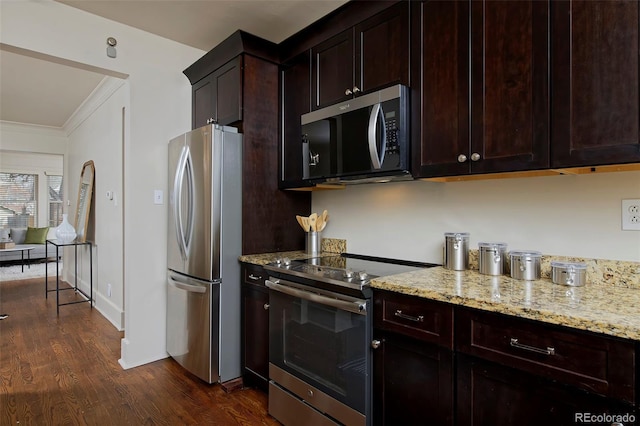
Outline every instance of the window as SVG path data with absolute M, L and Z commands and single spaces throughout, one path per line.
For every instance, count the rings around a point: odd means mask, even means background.
M 49 214 L 48 227 L 56 227 L 62 222 L 63 206 L 63 201 L 64 197 L 63 190 L 63 177 L 58 175 L 47 175 L 48 199 L 48 212 Z
M 4 228 L 8 227 L 12 228 L 32 226 L 33 228 L 37 222 L 37 195 L 38 175 L 34 174 L 10 173 L 0 172 L 0 227 Z

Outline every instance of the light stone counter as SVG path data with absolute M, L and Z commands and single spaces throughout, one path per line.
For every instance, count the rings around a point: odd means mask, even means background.
M 241 262 L 259 265 L 264 265 L 286 257 L 292 260 L 308 259 L 314 257 L 334 256 L 341 253 L 346 252 L 346 240 L 338 239 L 323 238 L 321 242 L 321 254 L 312 256 L 308 254 L 303 250 L 283 252 L 266 253 L 262 254 L 245 255 L 239 256 L 239 261 Z
M 477 271 L 478 265 L 477 250 L 470 250 L 470 271 L 453 271 L 438 267 L 373 279 L 371 287 L 509 315 L 640 341 L 640 264 L 636 262 L 625 262 L 550 256 L 543 256 L 541 268 L 541 279 L 536 281 L 515 280 L 506 275 L 494 277 L 481 274 Z M 552 283 L 550 277 L 550 264 L 552 260 L 587 262 L 587 285 L 580 287 L 570 287 Z M 284 257 L 294 260 L 313 257 L 301 251 L 282 252 L 240 256 L 240 262 L 263 265 Z M 322 256 L 330 256 L 346 251 L 346 240 L 322 239 Z
M 525 281 L 517 280 L 505 275 L 495 277 L 481 274 L 475 270 L 457 271 L 437 267 L 374 279 L 370 282 L 372 287 L 483 310 L 506 314 L 628 339 L 640 341 L 640 293 L 639 289 L 610 285 L 587 285 L 580 287 L 572 287 L 554 284 L 547 277 L 536 281 Z

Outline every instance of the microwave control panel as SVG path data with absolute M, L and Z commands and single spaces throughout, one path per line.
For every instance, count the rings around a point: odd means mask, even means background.
M 393 154 L 399 152 L 398 129 L 397 125 L 397 121 L 395 117 L 395 110 L 385 114 L 386 140 L 386 154 Z

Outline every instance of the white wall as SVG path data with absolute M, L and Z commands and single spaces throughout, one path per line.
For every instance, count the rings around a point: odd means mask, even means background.
M 120 330 L 124 329 L 124 295 L 123 252 L 124 246 L 123 223 L 123 204 L 121 200 L 123 192 L 123 137 L 125 117 L 129 107 L 129 88 L 126 81 L 107 77 L 111 82 L 100 86 L 105 89 L 98 94 L 99 104 L 91 109 L 69 135 L 67 163 L 67 171 L 70 203 L 69 216 L 73 224 L 78 198 L 79 181 L 83 166 L 89 160 L 93 161 L 95 169 L 92 209 L 89 222 L 87 239 L 93 242 L 93 287 L 96 303 L 96 308 Z M 90 284 L 90 255 L 85 245 L 78 252 L 78 281 L 88 293 Z M 73 250 L 69 249 L 65 252 L 65 270 L 74 280 L 75 266 L 75 258 Z M 107 199 L 106 194 L 108 190 L 113 195 L 113 199 Z M 84 111 L 79 111 L 78 115 L 85 116 Z
M 438 263 L 442 263 L 442 248 L 445 232 L 470 232 L 470 248 L 477 249 L 478 242 L 507 242 L 509 250 L 534 250 L 549 254 L 640 262 L 640 231 L 621 231 L 621 200 L 625 198 L 640 198 L 640 171 L 598 174 L 441 183 L 419 181 L 400 183 L 372 184 L 348 187 L 344 190 L 314 192 L 312 198 L 312 211 L 319 212 L 327 208 L 331 218 L 322 237 L 347 238 L 347 252 Z
M 191 87 L 182 71 L 202 56 L 205 52 L 116 23 L 50 0 L 0 2 L 0 38 L 3 44 L 99 68 L 107 75 L 123 74 L 128 76 L 129 98 L 130 107 L 124 133 L 122 192 L 120 199 L 123 204 L 124 238 L 124 291 L 125 331 L 120 362 L 125 368 L 131 367 L 166 357 L 165 317 L 166 297 L 166 205 L 153 205 L 153 189 L 167 190 L 167 144 L 170 139 L 190 129 L 191 106 Z M 114 232 L 108 217 L 109 206 L 103 207 L 96 205 L 96 218 L 103 218 L 96 226 L 107 227 Z M 116 59 L 106 57 L 106 38 L 111 36 L 118 40 Z M 96 147 L 90 155 L 95 156 L 103 153 Z M 101 257 L 101 270 L 106 267 Z M 96 181 L 100 179 L 96 170 Z

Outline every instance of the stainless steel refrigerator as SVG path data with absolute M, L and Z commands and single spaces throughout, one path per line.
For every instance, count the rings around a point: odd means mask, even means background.
M 167 306 L 167 353 L 186 369 L 208 383 L 224 382 L 241 376 L 240 333 L 240 272 L 238 257 L 241 253 L 242 231 L 242 135 L 234 128 L 215 125 L 208 125 L 172 139 L 169 144 L 169 184 Z

